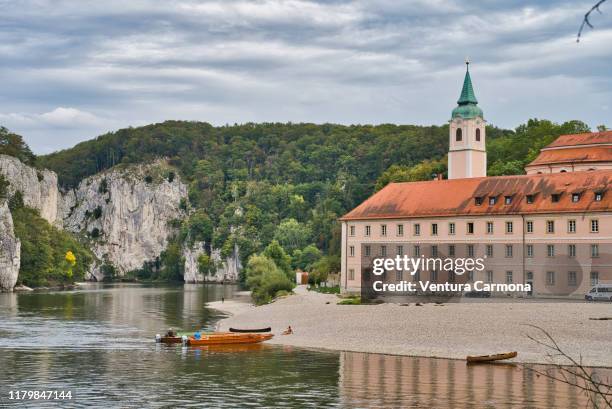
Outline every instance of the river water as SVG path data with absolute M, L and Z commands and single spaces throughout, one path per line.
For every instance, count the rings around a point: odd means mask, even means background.
M 157 407 L 424 407 L 584 407 L 588 399 L 578 390 L 515 365 L 489 365 L 467 366 L 461 361 L 340 352 L 319 351 L 266 345 L 224 348 L 194 348 L 159 345 L 154 342 L 154 335 L 171 328 L 188 331 L 199 328 L 212 330 L 224 314 L 205 308 L 206 302 L 232 297 L 237 287 L 214 285 L 154 286 L 131 284 L 90 284 L 76 291 L 0 294 L 0 407 Z M 10 390 L 70 390 L 72 400 L 56 401 L 10 400 Z M 601 376 L 612 376 L 612 371 L 601 369 Z

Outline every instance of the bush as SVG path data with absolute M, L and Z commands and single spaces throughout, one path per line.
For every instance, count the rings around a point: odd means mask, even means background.
M 101 206 L 99 206 L 94 209 L 93 215 L 95 219 L 99 219 L 102 215 L 102 210 Z
M 263 255 L 254 255 L 249 258 L 246 270 L 246 284 L 251 289 L 253 301 L 258 305 L 264 304 L 269 302 L 279 294 L 286 294 L 292 290 L 294 285 L 276 265 L 273 260 Z
M 98 228 L 94 228 L 90 233 L 90 236 L 95 239 L 96 237 L 97 239 L 100 235 L 100 230 Z
M 101 194 L 106 194 L 108 191 L 108 182 L 106 178 L 103 178 L 100 183 L 99 187 L 98 188 L 98 192 Z
M 337 305 L 361 305 L 361 298 L 359 297 L 351 297 L 340 301 L 340 302 L 337 303 Z
M 147 184 L 151 184 L 153 181 L 153 179 L 151 175 L 146 175 L 144 179 Z

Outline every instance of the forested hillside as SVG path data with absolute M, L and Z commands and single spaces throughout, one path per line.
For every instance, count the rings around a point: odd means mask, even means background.
M 38 158 L 37 164 L 51 169 L 58 173 L 61 185 L 67 188 L 76 186 L 81 179 L 118 164 L 148 161 L 160 156 L 167 157 L 189 184 L 189 207 L 199 210 L 184 225 L 184 230 L 204 230 L 208 232 L 203 238 L 212 240 L 213 246 L 227 253 L 238 243 L 245 266 L 249 255 L 262 251 L 276 238 L 286 253 L 293 256 L 293 266 L 306 267 L 318 258 L 316 250 L 333 258 L 324 260 L 332 270 L 339 254 L 339 228 L 336 219 L 390 181 L 431 179 L 433 173 L 445 173 L 448 144 L 448 126 L 370 125 L 345 126 L 330 124 L 289 124 L 267 123 L 214 127 L 207 123 L 170 121 L 144 127 L 123 129 L 77 145 L 73 148 Z M 560 134 L 589 131 L 583 122 L 575 121 L 560 124 L 534 119 L 512 131 L 488 126 L 487 131 L 489 172 L 493 175 L 522 173 L 523 166 L 535 156 L 541 147 L 549 143 Z M 167 263 L 181 258 L 178 254 L 164 254 Z

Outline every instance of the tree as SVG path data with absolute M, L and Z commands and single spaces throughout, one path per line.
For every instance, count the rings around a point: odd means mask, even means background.
M 13 133 L 4 127 L 0 127 L 0 154 L 2 154 L 15 157 L 24 163 L 31 165 L 35 164 L 36 158 L 32 152 L 21 136 Z
M 291 267 L 291 257 L 285 253 L 284 249 L 280 245 L 278 241 L 274 240 L 264 249 L 263 255 L 272 260 L 275 264 L 288 278 L 292 279 L 293 273 Z
M 303 248 L 308 242 L 311 236 L 311 232 L 308 226 L 302 224 L 293 218 L 289 218 L 282 221 L 277 228 L 274 237 L 287 252 L 292 252 L 297 249 Z
M 8 196 L 8 188 L 10 184 L 4 177 L 1 173 L 0 175 L 0 201 L 7 198 Z
M 207 254 L 201 254 L 200 256 L 199 254 L 197 261 L 198 267 L 198 271 L 206 276 L 210 275 L 210 274 L 214 273 L 214 264 L 211 259 Z
M 294 261 L 294 269 L 300 269 L 304 271 L 310 271 L 314 263 L 316 263 L 322 256 L 321 251 L 315 246 L 311 244 L 307 246 L 301 250 L 296 250 L 293 254 L 292 260 Z

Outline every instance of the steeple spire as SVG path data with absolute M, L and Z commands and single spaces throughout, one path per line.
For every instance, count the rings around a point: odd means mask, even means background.
M 478 102 L 475 96 L 469 72 L 469 67 L 470 61 L 466 57 L 466 72 L 462 89 L 460 97 L 457 102 L 459 105 L 472 104 L 477 104 Z
M 477 106 L 478 102 L 475 95 L 470 75 L 469 68 L 470 61 L 466 58 L 466 71 L 462 89 L 459 99 L 457 102 L 458 106 L 452 111 L 452 118 L 461 117 L 465 119 L 477 117 L 483 117 L 483 112 L 481 108 Z

